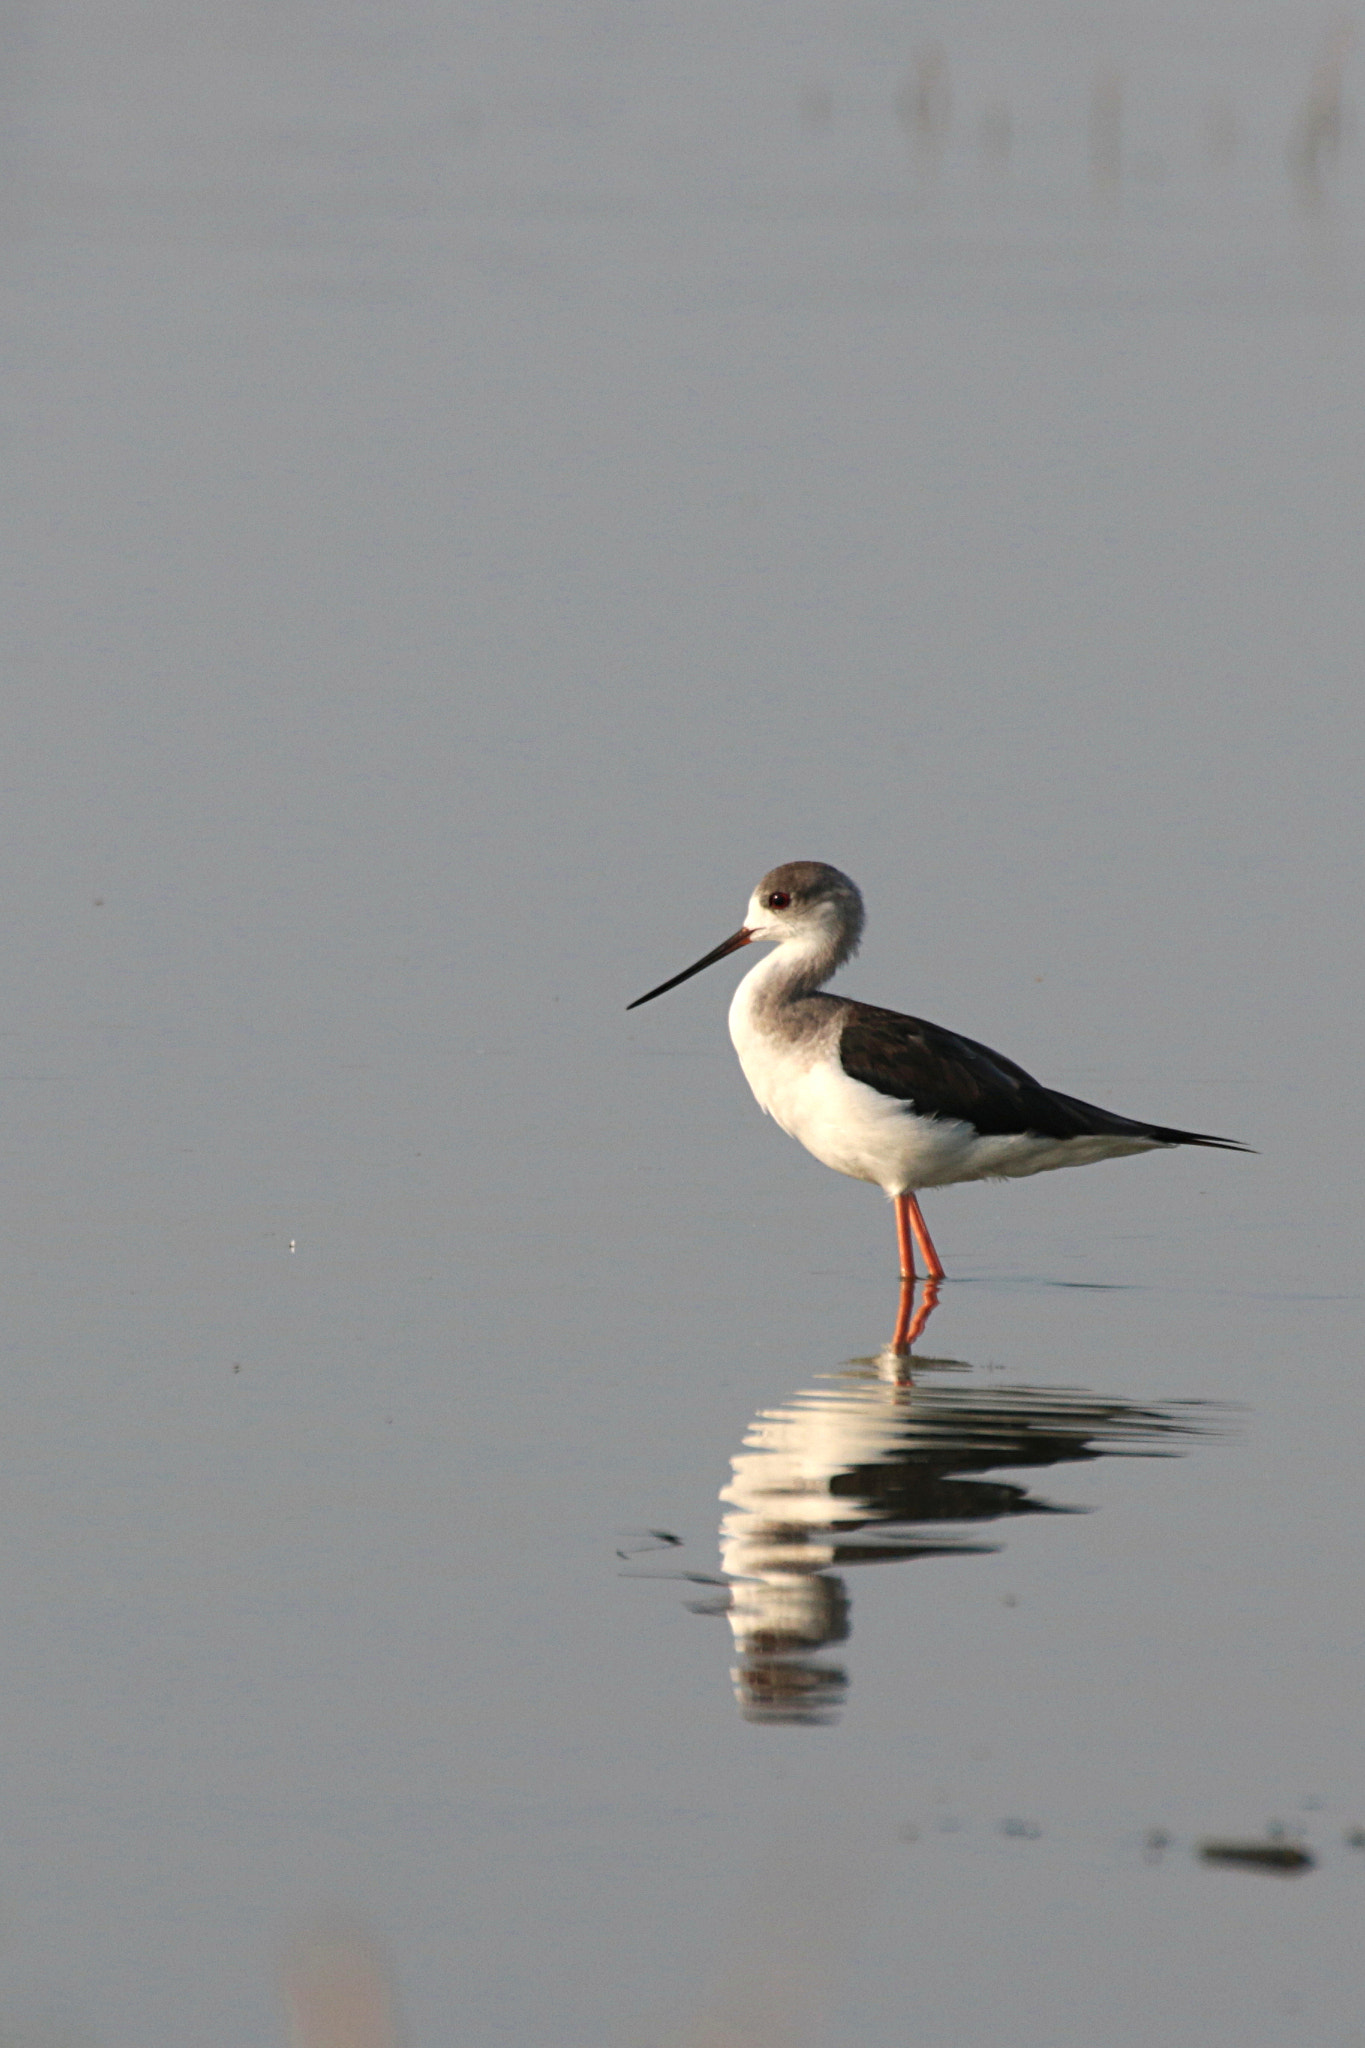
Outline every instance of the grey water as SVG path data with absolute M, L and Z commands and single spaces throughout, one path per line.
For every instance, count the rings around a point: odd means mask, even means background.
M 476 2043 L 581 2048 L 1238 2047 L 1358 2036 L 1365 1824 L 1359 1016 L 1365 157 L 1349 28 L 1287 3 L 1038 7 L 512 0 L 499 8 L 18 0 L 4 17 L 0 155 L 4 620 L 0 1512 L 0 2034 L 24 2048 Z M 896 1311 L 893 1219 L 879 1195 L 820 1168 L 757 1113 L 724 1036 L 730 962 L 629 1018 L 626 1003 L 731 932 L 764 868 L 811 856 L 855 875 L 871 921 L 842 987 L 993 1043 L 1052 1084 L 1132 1115 L 1242 1139 L 1255 1155 L 1173 1154 L 925 1198 L 949 1279 L 907 1376 L 878 1363 Z M 1225 1842 L 1303 1849 L 1298 1863 L 1202 1855 Z

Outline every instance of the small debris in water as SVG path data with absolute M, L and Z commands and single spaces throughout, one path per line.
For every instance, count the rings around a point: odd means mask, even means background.
M 1003 1819 L 998 1825 L 998 1832 L 1006 1837 L 1034 1840 L 1041 1837 L 1043 1831 L 1041 1825 L 1034 1821 L 1016 1817 Z
M 1306 1849 L 1272 1835 L 1269 1839 L 1244 1841 L 1208 1839 L 1198 1844 L 1198 1855 L 1203 1862 L 1282 1874 L 1299 1874 L 1315 1867 L 1316 1858 Z
M 920 1836 L 920 1829 L 914 1822 L 903 1822 L 897 1830 L 897 1838 L 900 1842 L 909 1844 L 919 1840 Z
M 623 1560 L 656 1548 L 681 1547 L 683 1539 L 672 1532 L 653 1528 L 642 1531 L 624 1531 L 625 1547 L 618 1548 L 616 1555 Z
M 1153 1827 L 1148 1829 L 1143 1839 L 1143 1861 L 1154 1864 L 1160 1862 L 1165 1850 L 1172 1845 L 1172 1836 L 1162 1827 Z
M 1358 1850 L 1365 1849 L 1365 1828 L 1359 1827 L 1354 1827 L 1345 1831 L 1343 1838 L 1345 1845 Z

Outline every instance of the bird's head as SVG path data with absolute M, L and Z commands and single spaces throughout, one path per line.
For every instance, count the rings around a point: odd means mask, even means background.
M 764 876 L 750 898 L 744 924 L 710 953 L 627 1007 L 634 1009 L 671 989 L 732 952 L 753 942 L 782 943 L 795 940 L 819 961 L 819 979 L 824 979 L 856 951 L 864 923 L 863 903 L 856 885 L 842 872 L 822 862 L 800 861 L 779 865 Z

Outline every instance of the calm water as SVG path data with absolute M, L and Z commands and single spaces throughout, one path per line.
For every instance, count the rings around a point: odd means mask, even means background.
M 4 108 L 4 1145 L 5 1370 L 0 1380 L 0 2034 L 24 2048 L 513 2043 L 519 2048 L 1241 2047 L 1358 2037 L 1365 1802 L 1358 1043 L 1365 169 L 1348 114 L 1361 67 L 1329 23 L 1284 6 L 964 7 L 913 23 L 895 7 L 631 0 L 481 9 L 34 4 L 8 14 Z M 732 931 L 758 873 L 795 856 L 834 860 L 863 885 L 870 933 L 843 986 L 994 1042 L 1053 1083 L 1132 1114 L 1245 1139 L 1258 1156 L 1174 1155 L 928 1198 L 950 1278 L 908 1385 L 875 1365 L 895 1314 L 893 1222 L 880 1196 L 820 1169 L 753 1108 L 723 1031 L 729 964 L 630 1018 L 625 1003 Z M 1208 1838 L 1302 1844 L 1314 1864 L 1289 1877 L 1199 1859 Z

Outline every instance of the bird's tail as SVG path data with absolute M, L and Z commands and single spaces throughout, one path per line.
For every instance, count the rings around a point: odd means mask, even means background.
M 1245 1153 L 1254 1153 L 1255 1149 L 1241 1142 L 1210 1135 L 1154 1126 L 1150 1134 L 1161 1143 L 1172 1145 L 1186 1145 L 1229 1150 Z

